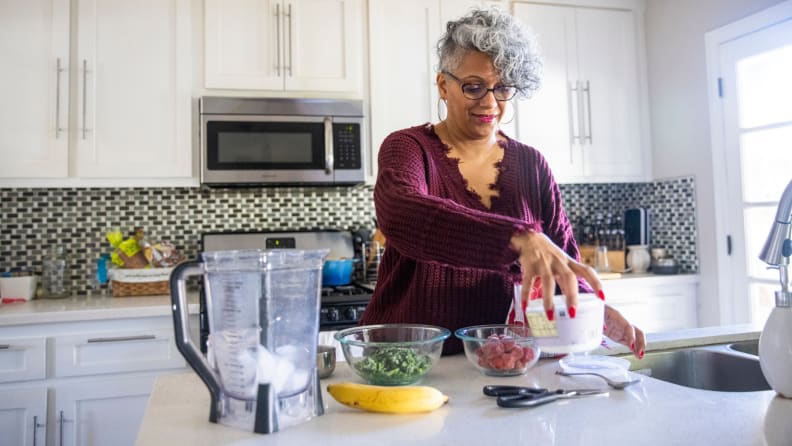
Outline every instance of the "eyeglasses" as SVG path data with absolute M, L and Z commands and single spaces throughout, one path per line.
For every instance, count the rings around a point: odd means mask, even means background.
M 473 100 L 479 100 L 486 96 L 489 92 L 493 92 L 494 98 L 498 101 L 508 101 L 514 97 L 517 92 L 517 88 L 514 86 L 500 85 L 488 89 L 483 84 L 477 83 L 462 83 L 462 80 L 449 72 L 443 71 L 441 72 L 459 83 L 464 96 L 468 99 Z

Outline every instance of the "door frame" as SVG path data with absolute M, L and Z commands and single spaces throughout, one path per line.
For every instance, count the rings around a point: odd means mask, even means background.
M 732 267 L 727 248 L 726 242 L 729 231 L 726 223 L 728 219 L 728 201 L 726 196 L 727 182 L 726 161 L 723 156 L 726 147 L 725 132 L 725 116 L 723 111 L 719 85 L 720 71 L 720 45 L 725 43 L 789 19 L 792 15 L 792 0 L 788 0 L 719 28 L 705 34 L 705 42 L 711 147 L 713 174 L 715 221 L 717 293 L 720 325 L 724 325 L 750 322 L 750 314 L 738 310 L 745 306 L 737 302 L 732 285 Z

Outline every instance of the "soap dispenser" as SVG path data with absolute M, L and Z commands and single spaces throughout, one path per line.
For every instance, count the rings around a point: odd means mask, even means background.
M 775 293 L 776 306 L 772 310 L 767 320 L 759 341 L 759 358 L 762 371 L 771 388 L 784 397 L 792 399 L 792 295 L 789 271 L 790 256 L 792 256 L 792 234 L 789 229 L 792 218 L 792 181 L 790 181 L 781 198 L 773 227 L 761 252 L 759 258 L 771 266 L 779 270 L 781 290 Z

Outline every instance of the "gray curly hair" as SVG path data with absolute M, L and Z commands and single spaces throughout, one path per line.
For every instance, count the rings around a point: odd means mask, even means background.
M 437 49 L 440 71 L 452 72 L 456 70 L 467 53 L 471 51 L 478 51 L 489 55 L 504 84 L 517 86 L 519 96 L 527 98 L 540 88 L 543 65 L 537 41 L 531 31 L 514 17 L 496 7 L 482 9 L 476 8 L 457 20 L 447 22 L 446 31 L 437 42 Z

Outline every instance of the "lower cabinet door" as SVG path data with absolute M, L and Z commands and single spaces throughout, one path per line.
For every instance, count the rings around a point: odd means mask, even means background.
M 28 388 L 0 389 L 0 444 L 32 446 L 45 446 L 46 428 L 47 387 L 43 386 L 35 386 Z
M 82 382 L 59 385 L 55 390 L 54 409 L 51 413 L 50 431 L 56 445 L 73 446 L 134 445 L 136 438 L 156 376 L 155 375 L 99 379 L 94 378 Z

